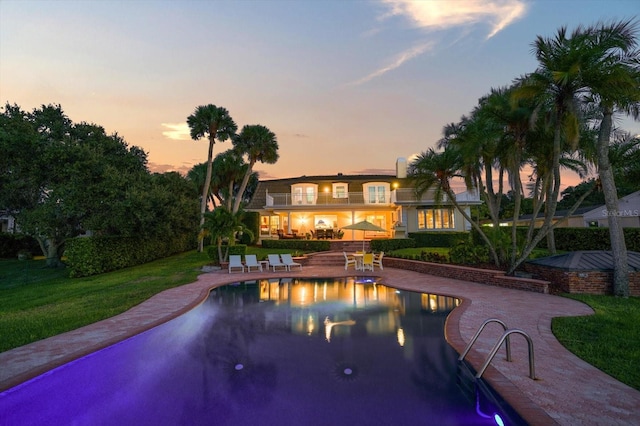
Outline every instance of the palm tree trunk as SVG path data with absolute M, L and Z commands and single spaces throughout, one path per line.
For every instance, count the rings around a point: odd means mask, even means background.
M 210 134 L 209 139 L 208 159 L 207 164 L 207 171 L 205 181 L 203 186 L 203 190 L 201 198 L 201 206 L 200 211 L 201 215 L 200 220 L 200 228 L 202 228 L 204 224 L 205 220 L 205 214 L 207 207 L 209 196 L 208 198 L 212 174 L 213 158 L 213 151 L 215 140 L 215 136 Z M 198 251 L 203 253 L 204 247 L 204 240 L 201 236 L 198 243 Z
M 597 145 L 598 166 L 599 174 L 604 194 L 610 238 L 612 254 L 614 261 L 613 291 L 615 296 L 629 297 L 629 279 L 627 250 L 619 214 L 618 196 L 612 171 L 608 156 L 609 146 L 609 142 L 612 126 L 612 111 L 609 107 L 604 107 L 604 115 L 600 127 Z
M 496 251 L 494 246 L 490 240 L 487 236 L 482 230 L 478 223 L 475 222 L 457 202 L 453 191 L 449 190 L 445 190 L 446 194 L 453 204 L 454 206 L 461 214 L 472 226 L 479 234 L 483 240 L 487 245 L 493 259 L 494 263 L 497 267 L 501 267 L 500 259 Z
M 254 166 L 255 162 L 251 161 L 247 169 L 242 181 L 236 197 L 234 203 L 232 213 L 237 213 L 239 209 L 243 196 L 243 194 L 248 184 L 249 179 L 251 175 L 253 166 Z

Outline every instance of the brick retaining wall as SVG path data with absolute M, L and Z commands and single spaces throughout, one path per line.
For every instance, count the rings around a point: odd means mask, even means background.
M 578 293 L 602 295 L 607 294 L 613 294 L 613 272 L 607 271 L 569 271 L 559 268 L 555 268 L 547 266 L 524 263 L 524 270 L 550 282 L 552 293 Z M 630 296 L 640 296 L 640 271 L 635 271 L 629 273 Z
M 385 257 L 383 262 L 385 267 L 390 267 L 414 271 L 416 272 L 491 285 L 501 287 L 535 292 L 547 294 L 550 292 L 549 281 L 511 276 L 506 276 L 504 271 L 476 268 L 454 265 Z

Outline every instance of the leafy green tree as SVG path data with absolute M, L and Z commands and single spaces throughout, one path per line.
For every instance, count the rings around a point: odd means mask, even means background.
M 187 118 L 187 122 L 190 129 L 190 135 L 193 140 L 198 140 L 204 137 L 208 137 L 209 145 L 207 163 L 207 171 L 204 182 L 201 198 L 201 218 L 200 225 L 204 225 L 204 215 L 207 209 L 207 201 L 209 197 L 209 186 L 211 181 L 213 165 L 213 150 L 216 139 L 222 142 L 233 136 L 237 130 L 237 126 L 225 108 L 220 107 L 211 104 L 204 106 L 198 106 L 193 114 Z M 200 238 L 198 250 L 202 253 L 203 247 L 203 240 Z
M 0 139 L 3 147 L 7 146 L 12 154 L 11 162 L 3 165 L 1 180 L 5 183 L 0 191 L 0 200 L 14 212 L 21 232 L 37 238 L 49 266 L 60 266 L 65 241 L 89 230 L 100 230 L 100 215 L 106 217 L 105 211 L 121 202 L 123 192 L 135 182 L 148 173 L 146 166 L 146 154 L 139 148 L 129 148 L 118 135 L 107 135 L 102 127 L 85 123 L 74 124 L 64 113 L 60 105 L 47 105 L 26 114 L 15 106 L 8 106 L 4 111 L 1 118 L 3 124 Z
M 233 205 L 233 213 L 238 212 L 242 201 L 244 193 L 252 173 L 254 165 L 258 162 L 270 164 L 274 164 L 278 158 L 278 144 L 275 134 L 266 127 L 261 125 L 245 125 L 237 136 L 234 137 L 233 142 L 235 150 L 242 156 L 246 155 L 248 158 L 248 164 Z

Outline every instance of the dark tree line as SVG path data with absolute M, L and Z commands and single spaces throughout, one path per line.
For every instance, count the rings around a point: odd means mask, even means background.
M 0 113 L 0 206 L 15 217 L 20 232 L 32 236 L 38 241 L 49 266 L 60 266 L 65 240 L 84 234 L 153 238 L 183 233 L 198 234 L 198 187 L 191 181 L 174 172 L 159 174 L 150 173 L 147 167 L 147 154 L 138 146 L 130 146 L 117 134 L 107 134 L 102 126 L 91 123 L 74 123 L 65 114 L 60 105 L 44 105 L 29 112 L 23 111 L 19 106 L 7 104 Z

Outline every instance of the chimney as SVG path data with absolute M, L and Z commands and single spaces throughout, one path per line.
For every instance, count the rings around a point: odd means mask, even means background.
M 406 158 L 400 157 L 398 157 L 396 163 L 396 177 L 399 178 L 406 178 L 407 176 L 407 162 Z

